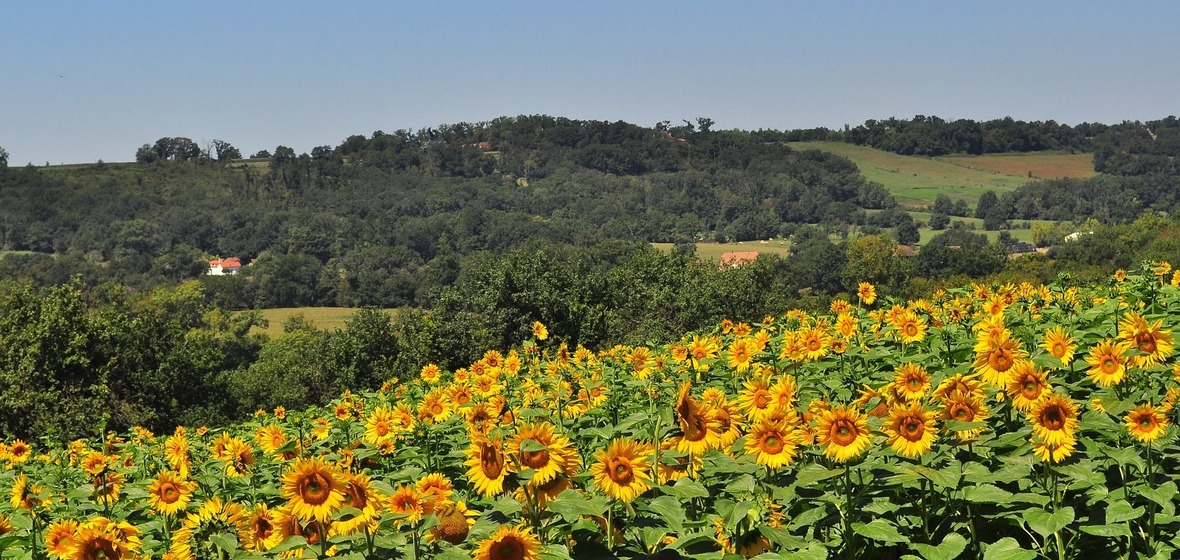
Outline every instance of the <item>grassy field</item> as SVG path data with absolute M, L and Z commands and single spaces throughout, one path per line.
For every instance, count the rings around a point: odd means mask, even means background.
M 351 316 L 361 309 L 359 308 L 329 307 L 304 307 L 300 308 L 278 308 L 259 310 L 263 317 L 269 322 L 269 326 L 264 329 L 256 327 L 253 332 L 265 334 L 273 338 L 283 333 L 283 325 L 289 319 L 297 315 L 301 315 L 319 329 L 331 331 L 345 328 L 346 322 Z M 386 310 L 391 313 L 395 310 Z
M 935 159 L 977 170 L 1042 179 L 1073 178 L 1087 178 L 1097 174 L 1093 168 L 1093 155 L 1086 153 L 1073 154 L 1057 153 L 1030 153 L 1028 154 L 990 154 L 978 156 L 943 156 Z
M 731 243 L 699 242 L 695 244 L 697 257 L 704 260 L 719 262 L 722 255 L 731 252 L 744 252 L 755 251 L 765 254 L 774 254 L 782 256 L 789 255 L 790 241 L 785 239 L 775 239 L 766 244 L 762 244 L 758 241 Z M 652 246 L 662 250 L 669 251 L 673 250 L 675 244 L 669 243 L 652 243 Z
M 867 179 L 881 183 L 907 208 L 922 208 L 932 203 L 938 194 L 945 193 L 953 199 L 964 199 L 973 207 L 982 193 L 991 190 L 1000 193 L 1013 190 L 1036 178 L 1081 177 L 1093 175 L 1091 156 L 1086 154 L 1013 154 L 978 156 L 957 156 L 936 158 L 904 156 L 872 148 L 839 142 L 799 142 L 789 144 L 795 149 L 816 149 L 841 155 L 853 161 Z

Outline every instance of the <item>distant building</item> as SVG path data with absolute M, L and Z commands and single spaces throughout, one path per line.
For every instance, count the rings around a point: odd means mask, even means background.
M 1036 252 L 1036 247 L 1030 243 L 1024 242 L 1014 242 L 1006 245 L 1005 248 L 1009 254 L 1020 254 Z
M 720 257 L 719 266 L 722 268 L 731 267 L 729 268 L 740 266 L 740 265 L 754 262 L 760 254 L 756 251 L 749 251 L 747 252 L 729 252 L 725 253 Z
M 239 258 L 234 257 L 223 259 L 214 259 L 210 261 L 209 266 L 208 275 L 232 275 L 237 273 L 242 266 Z

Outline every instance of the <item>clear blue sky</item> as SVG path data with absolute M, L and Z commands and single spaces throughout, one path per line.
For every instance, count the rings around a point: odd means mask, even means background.
M 1052 120 L 1069 124 L 1154 119 L 1180 113 L 1180 2 L 996 1 L 762 2 L 623 1 L 563 2 L 60 2 L 4 2 L 0 52 L 0 145 L 10 152 L 10 165 L 131 160 L 137 147 L 163 136 L 186 136 L 202 144 L 215 138 L 229 141 L 247 154 L 284 144 L 304 153 L 317 145 L 337 145 L 348 136 L 523 114 L 545 114 L 583 119 L 623 120 L 643 125 L 707 116 L 726 129 L 837 127 L 876 118 L 936 115 L 946 118 Z

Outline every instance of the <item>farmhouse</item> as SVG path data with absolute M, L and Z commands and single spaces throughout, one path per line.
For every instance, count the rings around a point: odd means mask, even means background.
M 239 258 L 234 257 L 223 259 L 214 259 L 210 261 L 207 275 L 232 275 L 237 273 L 242 266 Z

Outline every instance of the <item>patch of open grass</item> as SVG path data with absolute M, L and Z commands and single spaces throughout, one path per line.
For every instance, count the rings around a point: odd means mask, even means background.
M 362 308 L 346 307 L 298 307 L 296 308 L 276 308 L 259 310 L 263 318 L 267 320 L 269 325 L 265 328 L 255 327 L 252 332 L 266 335 L 272 338 L 282 334 L 284 324 L 293 317 L 300 315 L 318 329 L 332 331 L 345 328 L 347 320 Z M 387 309 L 386 312 L 395 313 L 396 309 Z

